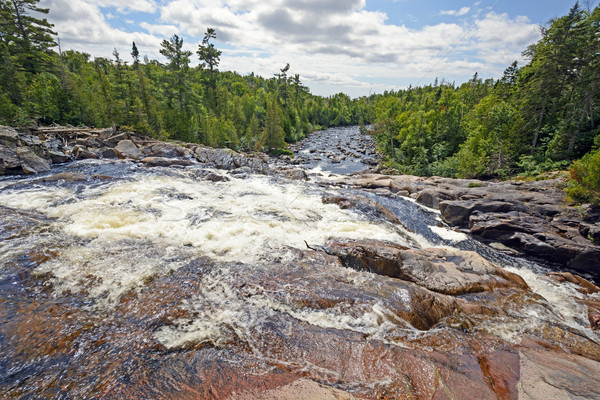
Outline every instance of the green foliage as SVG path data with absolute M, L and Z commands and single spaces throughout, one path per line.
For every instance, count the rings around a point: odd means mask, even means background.
M 585 155 L 581 160 L 574 162 L 570 170 L 571 181 L 567 190 L 567 194 L 573 199 L 578 202 L 587 202 L 600 203 L 600 150 L 596 150 Z
M 29 73 L 39 73 L 52 64 L 52 59 L 50 49 L 56 45 L 52 36 L 56 34 L 52 30 L 53 25 L 48 22 L 45 18 L 41 19 L 36 17 L 42 14 L 46 14 L 50 11 L 37 6 L 38 0 L 1 0 L 0 5 L 0 41 L 7 46 L 14 63 L 19 70 Z
M 276 101 L 270 99 L 267 103 L 267 109 L 265 125 L 261 136 L 257 144 L 268 152 L 274 153 L 286 148 L 287 144 L 284 139 L 285 137 L 285 133 L 281 125 L 281 111 Z
M 562 169 L 600 143 L 600 21 L 600 5 L 592 11 L 583 10 L 577 3 L 565 16 L 552 20 L 542 30 L 542 39 L 524 52 L 530 61 L 520 69 L 516 62 L 509 66 L 500 80 L 481 80 L 476 73 L 471 80 L 457 87 L 442 80 L 432 85 L 407 89 L 374 97 L 375 128 L 374 133 L 380 149 L 387 155 L 388 163 L 405 173 L 480 178 L 493 177 L 506 178 L 516 174 L 535 175 L 551 169 Z
M 33 122 L 84 125 L 99 127 L 122 126 L 156 137 L 202 143 L 211 146 L 248 150 L 265 147 L 268 151 L 277 151 L 302 138 L 315 127 L 357 123 L 359 116 L 369 124 L 369 105 L 364 99 L 352 100 L 341 94 L 328 99 L 311 95 L 297 74 L 289 77 L 289 63 L 275 77 L 268 79 L 253 75 L 243 76 L 233 72 L 218 72 L 221 53 L 211 41 L 218 35 L 214 29 L 208 28 L 197 52 L 201 65 L 195 68 L 190 67 L 191 52 L 184 50 L 183 39 L 176 35 L 162 41 L 160 52 L 167 60 L 166 64 L 140 57 L 140 51 L 134 41 L 130 52 L 132 63 L 122 59 L 117 48 L 113 53 L 114 59 L 92 58 L 89 54 L 70 50 L 55 53 L 52 26 L 38 17 L 49 11 L 37 7 L 38 0 L 0 0 L 0 123 L 29 125 Z

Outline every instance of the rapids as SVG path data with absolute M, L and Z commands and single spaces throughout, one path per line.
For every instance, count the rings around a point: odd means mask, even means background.
M 326 185 L 328 172 L 317 174 L 307 182 L 292 181 L 276 176 L 208 170 L 199 166 L 183 168 L 148 168 L 126 161 L 81 161 L 54 169 L 52 173 L 83 174 L 87 179 L 44 181 L 36 177 L 9 177 L 0 179 L 0 392 L 7 398 L 232 398 L 245 390 L 277 388 L 301 377 L 366 398 L 397 398 L 412 384 L 415 392 L 426 399 L 428 383 L 451 380 L 452 375 L 435 378 L 446 365 L 463 365 L 457 375 L 472 378 L 481 362 L 472 349 L 509 352 L 513 345 L 554 332 L 590 354 L 596 354 L 600 336 L 589 328 L 585 306 L 576 301 L 581 295 L 574 286 L 560 285 L 545 276 L 545 266 L 504 255 L 444 226 L 437 214 L 410 201 Z M 447 299 L 423 290 L 412 283 L 343 267 L 333 256 L 307 250 L 325 247 L 330 240 L 377 239 L 420 250 L 428 248 L 475 250 L 498 265 L 523 277 L 534 293 L 515 296 L 515 306 L 505 313 L 467 318 L 457 317 Z M 404 224 L 396 225 L 368 210 L 342 208 L 322 201 L 323 196 L 361 194 L 391 210 Z M 422 312 L 415 301 L 422 295 L 450 310 L 425 327 L 415 328 Z M 422 385 L 405 371 L 408 361 L 421 369 Z M 306 154 L 326 139 L 327 132 L 305 143 Z M 347 130 L 343 141 L 351 141 L 356 130 Z M 333 172 L 341 165 L 334 163 L 328 171 Z M 340 129 L 329 132 L 339 138 Z M 469 301 L 478 295 L 465 295 Z

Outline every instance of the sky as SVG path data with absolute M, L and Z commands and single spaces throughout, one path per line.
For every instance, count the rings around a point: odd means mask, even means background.
M 565 15 L 574 4 L 574 0 L 320 0 L 40 0 L 39 6 L 51 9 L 46 19 L 55 25 L 63 50 L 72 49 L 86 52 L 95 57 L 111 57 L 115 48 L 124 60 L 130 60 L 131 43 L 135 41 L 141 55 L 162 62 L 166 61 L 159 51 L 161 41 L 176 34 L 183 38 L 185 48 L 193 52 L 192 65 L 198 65 L 196 51 L 207 28 L 215 28 L 217 36 L 215 46 L 222 51 L 219 69 L 271 77 L 288 63 L 291 67 L 288 74 L 299 74 L 302 81 L 315 94 L 327 96 L 340 92 L 356 97 L 414 86 L 428 85 L 437 78 L 459 84 L 469 79 L 477 72 L 480 78 L 498 78 L 513 61 L 526 63 L 521 52 L 540 38 L 540 28 L 551 19 Z M 594 6 L 597 1 L 589 0 L 579 3 Z

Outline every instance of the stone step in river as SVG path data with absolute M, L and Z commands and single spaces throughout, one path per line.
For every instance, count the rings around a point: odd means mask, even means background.
M 216 170 L 201 164 L 167 167 L 147 165 L 125 160 L 83 160 L 55 167 L 44 176 L 0 178 L 0 392 L 5 399 L 357 399 L 539 399 L 600 398 L 600 335 L 590 327 L 591 311 L 600 300 L 593 284 L 560 282 L 547 276 L 548 266 L 503 254 L 443 225 L 439 214 L 408 199 L 337 185 L 335 175 L 309 174 L 309 180 L 290 180 L 278 174 L 253 174 L 244 169 Z

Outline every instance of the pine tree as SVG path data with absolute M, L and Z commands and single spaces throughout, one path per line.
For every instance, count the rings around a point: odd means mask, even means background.
M 20 69 L 29 73 L 35 73 L 40 72 L 51 63 L 50 49 L 56 45 L 52 36 L 57 34 L 51 30 L 53 26 L 47 20 L 34 17 L 32 13 L 48 14 L 49 10 L 37 6 L 38 0 L 0 0 L 0 41 L 8 47 L 9 52 L 15 59 L 15 63 Z
M 285 133 L 282 127 L 280 111 L 277 101 L 271 99 L 267 101 L 266 117 L 264 129 L 260 139 L 257 144 L 270 152 L 281 149 L 287 148 L 287 144 L 284 139 Z

